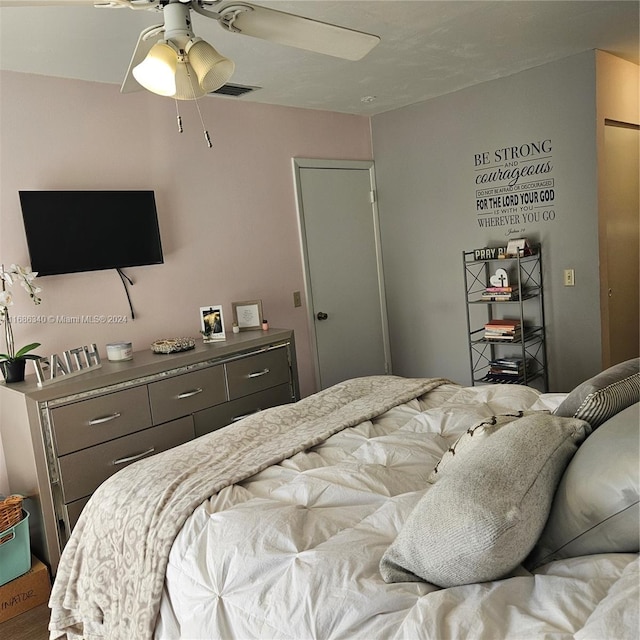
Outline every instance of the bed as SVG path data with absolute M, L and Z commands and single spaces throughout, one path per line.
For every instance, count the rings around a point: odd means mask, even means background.
M 51 595 L 50 638 L 124 639 L 311 639 L 366 638 L 395 639 L 522 638 L 629 639 L 638 637 L 640 590 L 638 547 L 638 402 L 640 379 L 637 358 L 607 370 L 566 394 L 542 394 L 531 388 L 513 384 L 463 387 L 446 380 L 377 376 L 346 381 L 291 405 L 270 409 L 184 445 L 127 467 L 104 483 L 86 506 L 64 551 Z

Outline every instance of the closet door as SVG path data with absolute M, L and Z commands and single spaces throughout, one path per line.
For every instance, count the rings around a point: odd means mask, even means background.
M 294 166 L 300 221 L 301 243 L 305 264 L 306 293 L 316 369 L 317 387 L 322 389 L 349 378 L 390 373 L 390 363 L 378 220 L 372 162 L 307 160 L 295 159 Z

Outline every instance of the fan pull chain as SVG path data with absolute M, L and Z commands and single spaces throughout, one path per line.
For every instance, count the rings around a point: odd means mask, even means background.
M 186 68 L 190 82 L 189 82 L 192 92 L 192 96 L 197 108 L 198 113 L 203 129 L 205 139 L 209 148 L 212 148 L 212 144 L 209 133 L 205 126 L 199 104 L 195 92 L 193 85 L 193 80 L 189 68 L 188 64 Z
M 177 124 L 178 126 L 178 131 L 179 133 L 183 133 L 183 129 L 182 120 L 181 116 L 179 112 L 178 100 L 176 99 L 175 98 Z
M 213 147 L 211 140 L 208 130 L 206 129 L 198 101 L 199 100 L 195 99 L 195 103 L 201 123 L 203 130 L 205 139 L 209 148 Z

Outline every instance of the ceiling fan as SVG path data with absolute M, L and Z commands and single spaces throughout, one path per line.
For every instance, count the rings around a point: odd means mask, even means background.
M 191 11 L 215 20 L 228 32 L 252 36 L 268 41 L 354 61 L 362 58 L 381 41 L 378 36 L 245 2 L 224 2 L 220 0 L 107 0 L 103 2 L 92 0 L 0 0 L 0 7 L 13 6 L 70 6 L 91 4 L 98 8 L 125 8 L 163 12 L 163 23 L 146 28 L 140 35 L 121 88 L 122 92 L 136 91 L 142 87 L 157 94 L 183 100 L 194 100 L 223 86 L 234 72 L 235 63 L 220 54 L 209 44 L 194 34 L 191 23 Z

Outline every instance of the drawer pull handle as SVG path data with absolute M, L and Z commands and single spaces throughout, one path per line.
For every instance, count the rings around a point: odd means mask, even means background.
M 88 425 L 93 426 L 105 423 L 118 418 L 121 417 L 121 413 L 117 412 L 112 414 L 89 420 Z
M 269 373 L 270 373 L 270 368 L 266 368 L 261 371 L 250 373 L 246 377 L 250 379 L 260 377 Z
M 113 461 L 112 464 L 115 465 L 123 464 L 137 460 L 155 452 L 155 447 L 152 447 L 147 450 L 143 452 L 126 457 L 120 458 Z
M 231 422 L 234 423 L 239 421 L 249 416 L 253 415 L 263 410 L 259 408 L 254 411 L 249 413 L 238 416 L 232 418 Z
M 177 398 L 179 399 L 183 399 L 191 397 L 203 392 L 203 388 L 196 388 L 196 389 L 178 394 Z

